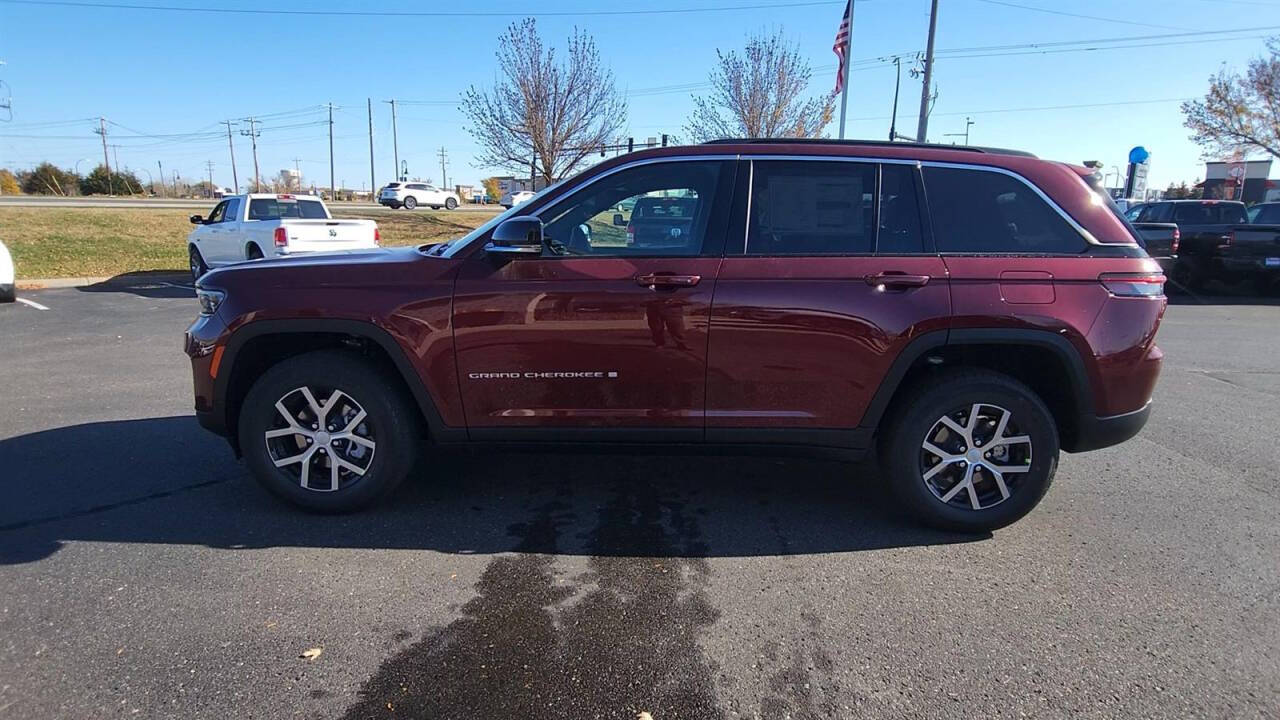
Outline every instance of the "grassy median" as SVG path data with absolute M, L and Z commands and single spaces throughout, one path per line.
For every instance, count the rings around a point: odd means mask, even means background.
M 13 255 L 18 279 L 97 276 L 112 276 L 127 272 L 150 270 L 187 271 L 186 238 L 191 229 L 188 216 L 201 210 L 194 209 L 154 208 L 82 208 L 0 207 L 0 237 Z M 340 209 L 335 212 L 343 218 L 373 219 L 378 223 L 384 245 L 409 245 L 441 242 L 461 235 L 491 218 L 492 213 L 468 211 L 355 211 Z

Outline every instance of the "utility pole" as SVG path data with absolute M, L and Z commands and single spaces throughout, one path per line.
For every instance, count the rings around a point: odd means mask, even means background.
M 100 126 L 95 132 L 101 136 L 104 156 L 104 166 L 107 172 L 109 187 L 109 194 L 114 195 L 113 182 L 111 169 L 111 165 L 109 161 L 107 149 L 107 131 L 105 125 L 105 118 L 99 116 Z
M 212 160 L 207 160 L 206 165 L 208 173 L 208 189 L 209 197 L 213 198 L 213 170 L 214 164 Z
M 329 102 L 328 107 L 329 151 L 331 177 L 331 193 L 330 200 L 336 200 L 336 188 L 334 184 L 334 168 L 333 145 L 333 104 Z
M 976 123 L 970 117 L 966 117 L 966 123 L 964 133 L 948 133 L 943 136 L 948 137 L 957 137 L 964 136 L 964 145 L 969 145 L 969 133 L 970 127 Z
M 159 185 L 161 198 L 165 196 L 166 190 L 164 180 L 164 176 L 163 169 L 161 161 L 157 160 L 158 169 L 159 173 L 158 176 L 160 179 L 160 183 Z M 153 183 L 153 189 L 154 187 L 154 181 Z
M 372 107 L 371 98 L 367 98 L 368 121 L 369 135 L 370 182 L 371 192 L 376 186 L 376 179 L 374 161 L 373 125 L 372 120 Z
M 936 31 L 938 8 L 938 0 L 932 0 L 925 62 L 923 72 L 923 80 L 917 137 L 917 141 L 923 143 L 927 141 L 928 120 L 930 108 L 933 63 L 934 59 L 934 43 Z
M 120 165 L 118 159 L 118 144 L 111 144 L 110 146 L 112 150 L 113 163 L 117 173 L 119 173 Z
M 896 119 L 899 95 L 901 70 L 900 66 L 901 56 L 895 56 L 893 61 L 896 69 L 895 90 L 892 113 L 891 125 L 889 133 L 889 142 L 895 141 L 897 136 L 896 127 Z
M 231 165 L 233 173 L 233 191 L 238 193 L 239 189 L 232 138 L 232 128 L 233 122 L 229 120 L 221 123 L 227 126 L 227 135 L 231 161 Z
M 295 164 L 295 172 L 297 180 L 297 189 L 300 191 L 302 187 L 302 178 L 300 170 L 300 158 L 295 157 L 293 160 Z
M 383 102 L 390 103 L 391 109 L 393 132 L 393 150 L 396 169 L 400 168 L 400 163 L 398 153 L 398 137 L 396 111 L 396 101 L 393 99 Z M 398 181 L 403 178 L 396 177 Z
M 249 124 L 249 131 L 241 130 L 240 133 L 251 137 L 254 166 L 254 192 L 260 191 L 260 175 L 256 144 L 256 138 L 260 135 L 260 131 L 256 129 L 256 119 L 251 117 L 243 120 Z M 238 186 L 236 189 L 238 193 Z
M 446 149 L 442 146 L 438 152 L 439 157 L 440 157 L 442 177 L 441 188 L 447 190 L 448 188 L 446 169 L 447 153 Z

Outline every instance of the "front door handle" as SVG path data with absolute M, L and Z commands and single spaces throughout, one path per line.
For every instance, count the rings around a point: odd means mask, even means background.
M 648 273 L 636 275 L 635 280 L 638 285 L 649 287 L 650 289 L 665 288 L 692 287 L 697 285 L 701 279 L 701 275 L 683 275 Z
M 928 284 L 931 276 L 891 272 L 883 272 L 879 273 L 866 275 L 864 279 L 868 285 L 889 288 L 909 288 L 922 287 Z

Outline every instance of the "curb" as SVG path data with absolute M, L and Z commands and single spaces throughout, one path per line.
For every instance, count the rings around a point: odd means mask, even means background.
M 18 290 L 31 290 L 65 288 L 82 287 L 110 281 L 111 277 L 71 277 L 69 278 L 34 279 L 18 279 L 15 284 Z
M 19 279 L 14 283 L 17 290 L 33 290 L 83 287 L 106 284 L 125 287 L 158 282 L 181 282 L 186 283 L 190 281 L 189 273 L 175 270 L 171 271 L 161 270 L 157 271 L 140 271 L 111 276 L 89 276 L 39 279 Z

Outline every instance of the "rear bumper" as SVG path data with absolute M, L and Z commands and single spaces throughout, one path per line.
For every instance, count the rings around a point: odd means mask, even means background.
M 1139 410 L 1118 415 L 1101 417 L 1094 415 L 1088 415 L 1080 418 L 1075 437 L 1070 447 L 1063 447 L 1066 451 L 1074 453 L 1090 451 L 1112 446 L 1125 442 L 1138 434 L 1143 429 L 1149 418 L 1152 404 L 1149 400 L 1146 405 Z

